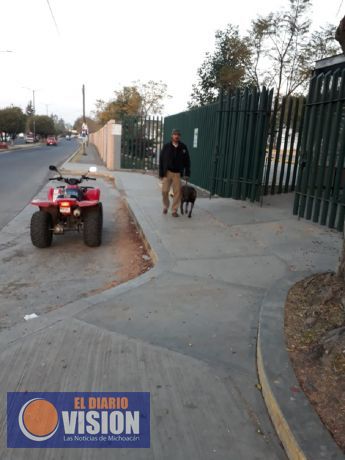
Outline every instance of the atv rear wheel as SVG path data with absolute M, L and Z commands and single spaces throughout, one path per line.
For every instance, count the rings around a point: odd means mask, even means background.
M 52 225 L 52 220 L 51 215 L 47 212 L 41 211 L 37 211 L 32 215 L 30 227 L 30 232 L 31 240 L 33 245 L 39 248 L 45 248 L 51 246 L 53 234 L 51 229 Z
M 84 243 L 88 246 L 93 247 L 100 246 L 102 239 L 103 215 L 102 205 L 101 203 L 96 207 L 94 207 L 84 210 L 83 223 L 84 221 L 83 231 L 83 235 Z

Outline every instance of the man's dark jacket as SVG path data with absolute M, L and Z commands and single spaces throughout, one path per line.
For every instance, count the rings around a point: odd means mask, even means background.
M 161 178 L 165 177 L 168 171 L 175 172 L 179 172 L 181 176 L 185 176 L 190 177 L 190 159 L 188 150 L 185 144 L 180 141 L 177 147 L 174 147 L 171 141 L 163 146 L 162 150 L 160 154 L 159 169 L 159 177 Z

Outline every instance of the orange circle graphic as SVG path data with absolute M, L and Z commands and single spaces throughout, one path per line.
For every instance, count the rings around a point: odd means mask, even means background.
M 58 421 L 58 414 L 56 409 L 53 404 L 48 401 L 42 399 L 38 399 L 31 402 L 25 409 L 23 416 L 23 421 L 24 425 L 29 432 L 33 435 L 38 436 L 44 436 L 49 434 L 53 432 L 57 425 Z

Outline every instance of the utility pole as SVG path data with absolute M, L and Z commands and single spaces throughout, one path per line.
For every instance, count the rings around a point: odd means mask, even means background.
M 33 98 L 32 99 L 33 117 L 33 128 L 34 140 L 36 140 L 36 134 L 35 117 L 35 92 L 36 90 L 31 88 L 25 87 L 21 87 L 30 91 L 32 91 Z
M 82 89 L 83 105 L 83 120 L 84 124 L 86 122 L 85 113 L 85 86 L 83 83 Z
M 36 140 L 36 134 L 35 117 L 35 90 L 31 90 L 33 91 L 33 129 L 34 139 L 34 143 Z
M 83 113 L 83 126 L 82 130 L 83 148 L 83 155 L 87 155 L 86 152 L 86 141 L 85 137 L 88 136 L 88 133 L 85 133 L 83 128 L 86 124 L 85 111 L 85 86 L 83 83 L 82 90 L 82 95 Z

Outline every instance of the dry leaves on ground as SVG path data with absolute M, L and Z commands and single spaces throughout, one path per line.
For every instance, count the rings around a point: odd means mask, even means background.
M 285 318 L 285 332 L 289 354 L 297 377 L 301 386 L 323 422 L 333 436 L 338 445 L 345 451 L 345 285 L 343 280 L 331 273 L 325 273 L 312 276 L 295 284 L 290 290 L 286 301 Z

